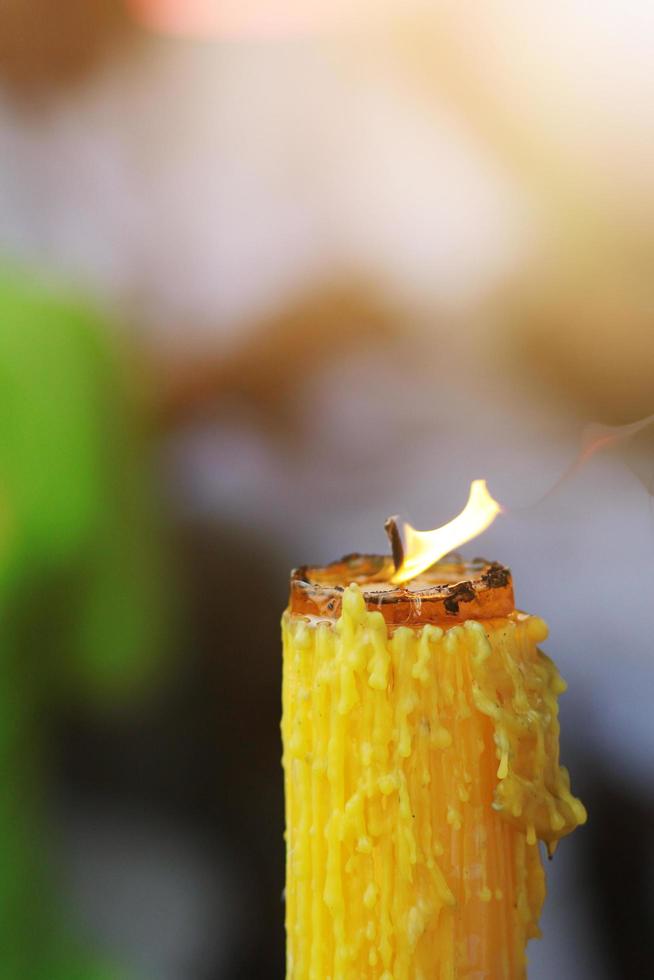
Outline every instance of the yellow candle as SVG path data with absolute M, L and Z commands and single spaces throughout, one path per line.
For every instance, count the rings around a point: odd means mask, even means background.
M 352 563 L 313 588 L 302 580 L 304 602 L 293 601 L 283 617 L 284 668 L 282 733 L 284 750 L 287 862 L 286 889 L 287 980 L 518 980 L 526 975 L 526 943 L 536 935 L 545 888 L 539 838 L 552 849 L 559 838 L 587 819 L 582 804 L 571 795 L 567 771 L 559 766 L 557 699 L 565 686 L 553 663 L 537 647 L 547 633 L 543 620 L 515 612 L 505 577 L 493 591 L 491 570 L 479 587 L 462 588 L 449 567 L 441 566 L 441 583 L 410 592 L 386 591 L 387 565 L 379 565 L 375 576 L 367 566 L 345 590 L 338 588 L 338 575 L 352 573 Z M 503 615 L 468 619 L 469 612 L 498 612 Z

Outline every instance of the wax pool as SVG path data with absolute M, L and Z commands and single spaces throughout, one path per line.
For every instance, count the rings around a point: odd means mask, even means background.
M 550 847 L 587 818 L 583 807 L 570 793 L 568 773 L 559 766 L 557 698 L 565 686 L 552 662 L 536 647 L 548 633 L 542 620 L 517 613 L 481 622 L 470 620 L 445 628 L 434 625 L 389 626 L 381 612 L 368 609 L 360 587 L 354 584 L 344 590 L 339 618 L 333 621 L 286 612 L 283 619 L 284 662 L 282 735 L 285 777 L 287 865 L 286 886 L 287 980 L 518 980 L 526 976 L 526 943 L 536 935 L 545 886 L 539 839 Z

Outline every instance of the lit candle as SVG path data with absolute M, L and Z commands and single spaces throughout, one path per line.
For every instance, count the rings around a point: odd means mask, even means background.
M 290 606 L 284 615 L 283 737 L 286 802 L 286 915 L 288 980 L 453 980 L 457 977 L 518 980 L 526 975 L 526 943 L 535 936 L 546 887 L 538 839 L 552 852 L 559 839 L 587 819 L 583 806 L 571 793 L 567 771 L 559 766 L 557 696 L 566 688 L 553 663 L 537 648 L 548 632 L 543 620 L 515 611 L 510 572 L 496 563 L 465 564 L 451 557 L 403 584 L 395 584 L 404 561 L 395 532 L 395 559 L 353 555 L 325 568 L 303 568 L 292 574 Z

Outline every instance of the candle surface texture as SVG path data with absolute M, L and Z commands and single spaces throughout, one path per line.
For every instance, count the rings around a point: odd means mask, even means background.
M 520 613 L 454 624 L 397 626 L 367 606 L 360 584 L 344 588 L 339 616 L 332 621 L 287 611 L 283 618 L 283 760 L 285 775 L 287 864 L 286 887 L 287 980 L 520 980 L 526 976 L 526 943 L 536 935 L 545 886 L 539 839 L 552 851 L 559 839 L 587 819 L 583 805 L 571 794 L 568 773 L 559 763 L 557 697 L 566 687 L 552 661 L 537 648 L 548 634 L 543 620 Z

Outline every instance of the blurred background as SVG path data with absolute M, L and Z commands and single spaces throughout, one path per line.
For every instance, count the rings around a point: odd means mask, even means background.
M 651 610 L 654 566 L 654 445 L 651 430 L 619 433 L 575 470 L 569 468 L 598 434 L 588 423 L 620 427 L 654 412 L 654 8 L 613 0 L 554 0 L 548 4 L 250 0 L 57 0 L 4 0 L 0 4 L 0 591 L 0 748 L 3 760 L 0 958 L 6 980 L 229 980 L 283 977 L 283 809 L 279 743 L 280 675 L 279 621 L 292 564 L 327 561 L 354 550 L 385 551 L 384 518 L 399 511 L 421 529 L 443 524 L 463 508 L 471 479 L 483 476 L 508 512 L 470 549 L 513 568 L 519 604 L 550 622 L 549 652 L 570 684 L 562 703 L 562 754 L 591 818 L 549 865 L 543 941 L 530 944 L 530 980 L 610 980 L 650 975 L 653 950 L 654 671 Z

